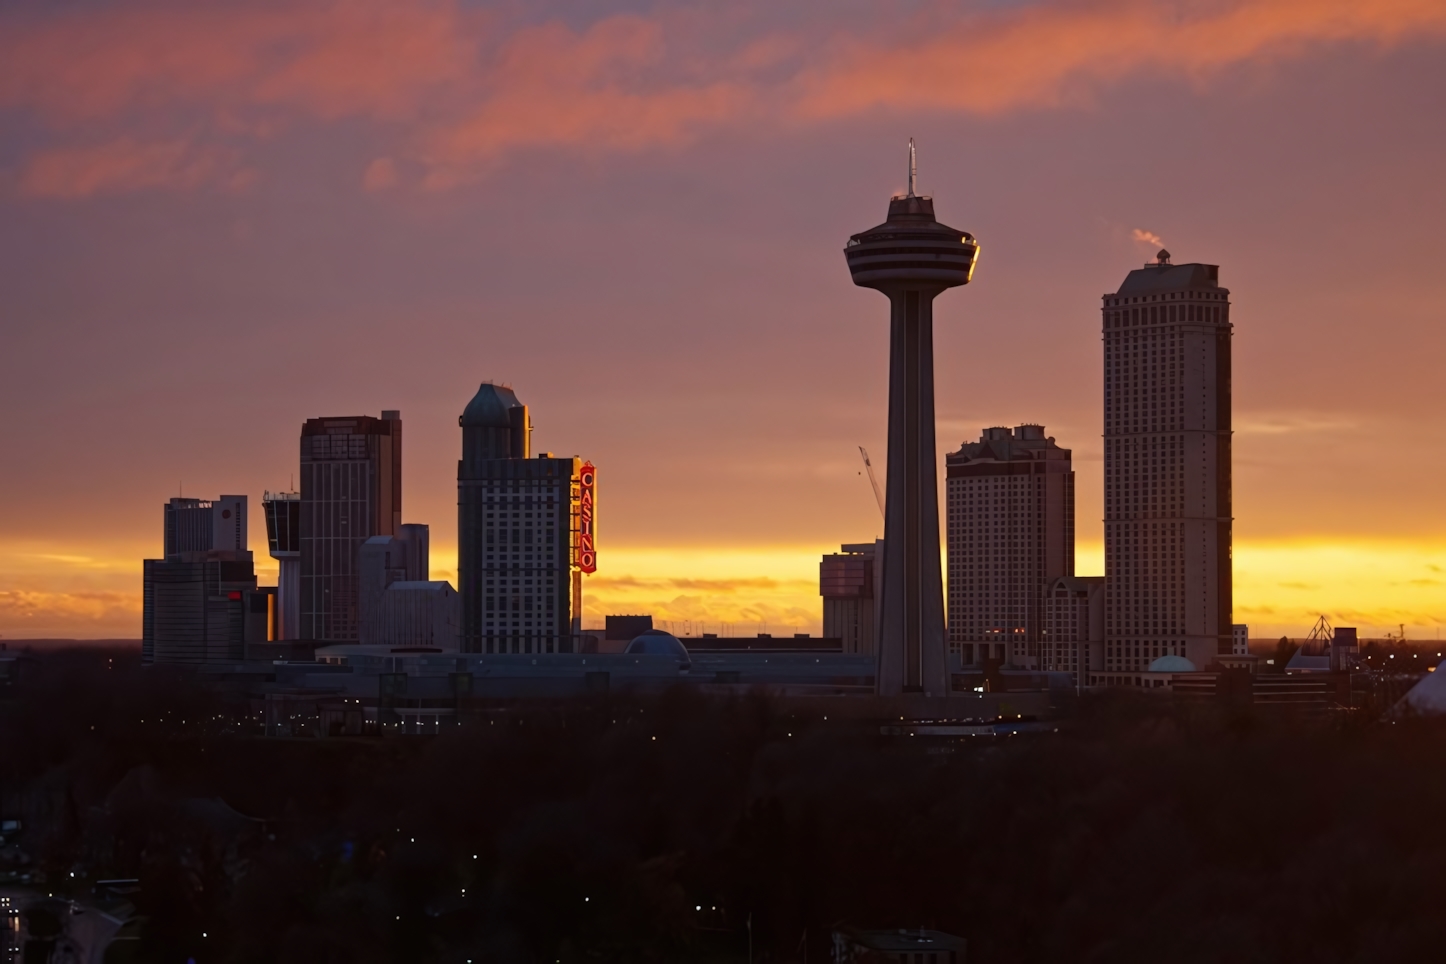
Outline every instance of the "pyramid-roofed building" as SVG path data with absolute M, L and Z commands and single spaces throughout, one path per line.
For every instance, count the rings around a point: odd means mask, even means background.
M 1435 715 L 1446 713 L 1446 673 L 1441 670 L 1446 664 L 1445 660 L 1422 679 L 1393 707 L 1390 715 L 1395 716 L 1408 714 Z

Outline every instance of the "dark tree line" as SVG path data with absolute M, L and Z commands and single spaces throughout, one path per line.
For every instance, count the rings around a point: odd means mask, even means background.
M 933 927 L 969 938 L 972 962 L 1137 961 L 1438 961 L 1446 941 L 1446 844 L 1436 816 L 1446 808 L 1446 729 L 1429 722 L 1293 721 L 1115 695 L 1088 701 L 1053 735 L 957 745 L 896 738 L 759 697 L 715 701 L 686 694 L 507 709 L 434 739 L 266 740 L 245 736 L 235 722 L 244 709 L 188 682 L 138 668 L 132 655 L 75 652 L 42 657 L 0 706 L 0 790 L 9 807 L 29 807 L 23 849 L 48 886 L 83 894 L 96 879 L 137 876 L 143 925 L 133 956 L 146 961 L 744 961 L 750 920 L 757 961 L 825 960 L 832 927 Z

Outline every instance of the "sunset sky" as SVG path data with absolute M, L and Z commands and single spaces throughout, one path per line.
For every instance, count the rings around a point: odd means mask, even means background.
M 1234 303 L 1236 619 L 1258 636 L 1304 635 L 1319 614 L 1377 636 L 1404 623 L 1409 637 L 1435 638 L 1446 622 L 1446 241 L 1446 4 L 1441 0 L 711 3 L 102 2 L 16 2 L 0 9 L 0 636 L 139 637 L 141 558 L 160 552 L 161 503 L 171 495 L 249 494 L 259 569 L 274 577 L 258 509 L 262 490 L 289 487 L 304 418 L 401 410 L 405 426 L 404 517 L 432 525 L 434 577 L 455 579 L 457 416 L 483 379 L 509 383 L 533 412 L 535 450 L 588 457 L 599 466 L 599 572 L 586 583 L 590 612 L 651 612 L 680 631 L 819 632 L 818 554 L 883 533 L 857 446 L 885 463 L 887 301 L 850 283 L 841 250 L 848 235 L 883 221 L 888 195 L 905 187 L 907 138 L 919 141 L 920 190 L 935 197 L 939 219 L 981 239 L 976 281 L 935 304 L 940 456 L 990 425 L 1038 422 L 1075 456 L 1080 573 L 1102 573 L 1099 298 L 1165 244 L 1178 262 L 1215 262 Z

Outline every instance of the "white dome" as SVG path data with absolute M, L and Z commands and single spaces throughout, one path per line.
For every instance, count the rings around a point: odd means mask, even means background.
M 1148 668 L 1148 672 L 1157 673 L 1180 673 L 1195 672 L 1196 668 L 1194 664 L 1184 657 L 1176 655 L 1165 655 L 1152 662 Z

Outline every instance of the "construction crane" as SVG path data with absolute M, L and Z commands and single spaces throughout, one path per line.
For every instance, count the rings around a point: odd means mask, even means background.
M 867 451 L 860 445 L 859 449 L 882 516 L 884 516 L 886 522 L 885 500 L 884 495 L 877 480 Z

